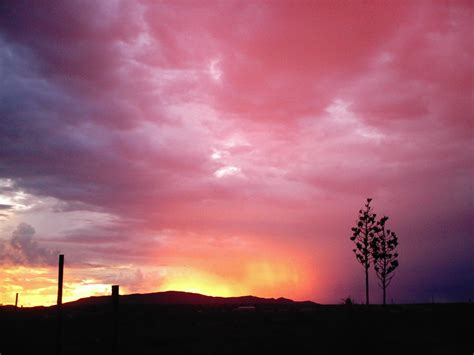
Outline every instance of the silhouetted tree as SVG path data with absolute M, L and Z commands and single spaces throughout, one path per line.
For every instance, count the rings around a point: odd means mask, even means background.
M 398 253 L 396 249 L 398 245 L 398 238 L 396 234 L 389 229 L 386 229 L 386 223 L 389 218 L 390 217 L 384 216 L 377 223 L 378 229 L 377 234 L 374 240 L 373 251 L 373 256 L 374 268 L 376 275 L 380 282 L 379 285 L 383 292 L 383 304 L 386 305 L 386 290 L 390 284 L 393 277 L 395 269 L 398 267 Z
M 357 226 L 352 228 L 353 234 L 350 238 L 355 244 L 356 248 L 352 250 L 355 253 L 357 261 L 364 267 L 365 273 L 366 301 L 366 304 L 369 304 L 369 269 L 373 259 L 373 247 L 375 242 L 374 239 L 378 231 L 378 228 L 376 222 L 376 214 L 372 212 L 372 208 L 370 205 L 372 199 L 368 197 L 365 206 L 364 204 L 365 209 L 359 210 L 359 217 L 357 222 Z

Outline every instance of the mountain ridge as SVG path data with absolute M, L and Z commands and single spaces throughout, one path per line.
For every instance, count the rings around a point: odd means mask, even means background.
M 231 306 L 247 306 L 270 305 L 317 305 L 317 303 L 310 301 L 296 301 L 286 298 L 281 297 L 277 298 L 263 298 L 250 295 L 233 297 L 209 296 L 197 293 L 181 291 L 162 291 L 164 292 L 144 293 L 145 294 L 137 293 L 124 295 L 120 295 L 120 304 L 165 305 L 172 305 Z M 111 302 L 111 295 L 104 296 L 93 296 L 79 299 L 75 301 L 64 303 L 63 306 L 86 305 L 97 305 L 106 304 Z

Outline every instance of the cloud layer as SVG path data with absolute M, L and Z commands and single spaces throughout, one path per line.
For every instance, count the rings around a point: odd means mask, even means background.
M 299 2 L 190 4 L 178 2 L 52 2 L 21 2 L 1 5 L 0 31 L 0 177 L 12 182 L 5 196 L 23 193 L 41 200 L 54 198 L 55 205 L 41 205 L 64 219 L 87 215 L 88 221 L 70 228 L 60 228 L 48 238 L 50 245 L 67 251 L 77 263 L 126 264 L 171 268 L 184 266 L 239 283 L 244 282 L 242 259 L 269 263 L 278 271 L 277 260 L 266 260 L 263 249 L 270 246 L 285 261 L 283 267 L 305 278 L 299 296 L 335 303 L 349 292 L 358 296 L 362 271 L 358 274 L 348 238 L 358 210 L 366 196 L 372 196 L 380 213 L 388 213 L 400 237 L 401 268 L 393 286 L 396 297 L 407 301 L 424 300 L 431 291 L 449 300 L 472 298 L 472 237 L 472 27 L 470 23 L 471 4 L 464 2 L 437 3 Z M 6 220 L 43 213 L 18 209 L 11 197 L 0 205 Z M 445 282 L 452 273 L 463 275 L 455 286 Z M 219 263 L 226 265 L 224 275 L 219 275 Z M 296 257 L 304 266 L 291 264 Z

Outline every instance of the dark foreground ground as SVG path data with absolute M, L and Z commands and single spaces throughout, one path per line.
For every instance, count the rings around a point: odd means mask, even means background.
M 474 349 L 473 322 L 473 304 L 432 304 L 422 305 L 363 306 L 264 306 L 251 310 L 237 310 L 229 306 L 196 306 L 120 305 L 119 342 L 118 354 L 278 354 L 355 354 L 367 349 L 369 354 L 473 354 Z M 15 309 L 11 307 L 0 307 L 0 355 L 29 354 L 55 354 L 56 315 L 54 307 L 46 308 Z M 75 307 L 65 307 L 63 311 L 63 354 L 107 354 L 111 352 L 112 332 L 112 306 L 86 305 Z

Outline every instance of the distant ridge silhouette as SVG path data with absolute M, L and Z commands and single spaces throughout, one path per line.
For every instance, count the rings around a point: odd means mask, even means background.
M 263 298 L 252 296 L 230 297 L 220 297 L 208 296 L 196 293 L 176 291 L 166 291 L 153 293 L 120 295 L 120 304 L 137 304 L 176 305 L 190 305 L 243 306 L 272 305 L 316 305 L 318 304 L 310 301 L 297 302 L 286 298 Z M 91 296 L 93 297 L 83 298 L 76 301 L 65 303 L 64 306 L 83 305 L 96 305 L 107 304 L 111 302 L 111 296 Z

